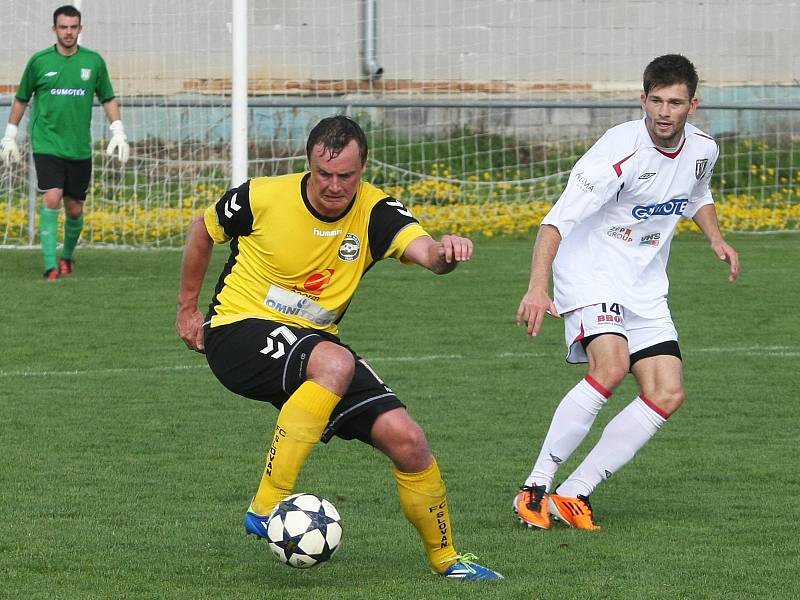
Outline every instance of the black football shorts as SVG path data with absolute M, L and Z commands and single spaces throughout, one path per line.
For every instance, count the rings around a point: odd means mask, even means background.
M 321 341 L 330 341 L 348 349 L 356 360 L 354 377 L 348 390 L 332 413 L 329 423 L 322 437 L 324 443 L 334 435 L 343 439 L 356 439 L 371 445 L 371 431 L 373 423 L 380 414 L 404 405 L 366 362 L 335 336 L 318 330 L 294 327 L 263 319 L 246 319 L 231 324 L 214 327 L 205 326 L 204 333 L 206 358 L 213 373 L 226 388 L 239 395 L 256 400 L 269 402 L 280 409 L 289 397 L 306 379 L 307 363 L 312 350 Z
M 80 160 L 68 160 L 53 155 L 34 153 L 33 155 L 37 176 L 37 188 L 42 192 L 57 188 L 62 189 L 64 195 L 78 201 L 85 201 L 88 187 L 90 183 L 92 170 L 92 159 Z

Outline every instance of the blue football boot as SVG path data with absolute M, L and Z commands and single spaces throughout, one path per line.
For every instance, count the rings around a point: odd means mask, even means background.
M 473 562 L 478 558 L 474 554 L 468 553 L 456 557 L 457 561 L 453 564 L 445 571 L 441 575 L 447 578 L 453 579 L 470 580 L 498 580 L 503 579 L 502 575 L 490 569 Z
M 244 517 L 244 527 L 247 534 L 254 535 L 260 538 L 267 538 L 267 528 L 269 519 L 269 515 L 265 516 L 259 515 L 249 509 L 248 509 Z

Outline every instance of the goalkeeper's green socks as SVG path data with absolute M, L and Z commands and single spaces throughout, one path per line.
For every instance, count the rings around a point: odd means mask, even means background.
M 260 515 L 269 515 L 279 502 L 291 494 L 301 468 L 314 447 L 319 441 L 333 411 L 341 398 L 326 388 L 312 381 L 305 381 L 290 397 L 283 406 L 278 417 L 270 448 L 266 456 L 266 463 L 259 487 L 250 507 L 253 512 Z
M 45 272 L 57 268 L 56 256 L 57 236 L 57 229 L 60 210 L 42 206 L 40 212 L 40 234 L 41 246 Z
M 64 239 L 61 258 L 68 260 L 72 260 L 73 254 L 80 237 L 84 224 L 84 217 L 82 212 L 78 217 L 74 219 L 67 216 L 64 226 Z
M 407 473 L 394 469 L 394 475 L 397 485 L 401 505 L 406 518 L 414 525 L 422 539 L 430 564 L 435 571 L 442 573 L 459 559 L 453 544 L 452 529 L 446 494 L 446 488 L 435 458 L 430 467 L 418 473 Z

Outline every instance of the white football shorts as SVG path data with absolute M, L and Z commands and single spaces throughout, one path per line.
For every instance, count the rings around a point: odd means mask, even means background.
M 642 317 L 615 302 L 608 302 L 583 307 L 563 315 L 565 328 L 565 339 L 568 351 L 566 358 L 567 362 L 575 364 L 588 362 L 588 358 L 580 340 L 599 334 L 608 333 L 618 334 L 628 339 L 629 355 L 663 342 L 678 340 L 677 331 L 672 320 L 668 307 L 664 304 L 664 313 L 656 317 Z

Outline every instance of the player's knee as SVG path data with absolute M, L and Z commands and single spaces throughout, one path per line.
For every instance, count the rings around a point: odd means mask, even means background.
M 332 390 L 340 395 L 344 393 L 352 380 L 355 370 L 355 360 L 351 352 L 343 347 L 331 342 L 321 342 L 312 350 L 307 369 L 307 378 L 316 381 Z
M 83 212 L 83 208 L 82 204 L 74 201 L 68 203 L 65 199 L 65 211 L 67 215 L 70 219 L 76 219 L 80 217 Z
M 676 388 L 672 389 L 661 389 L 651 395 L 646 397 L 668 415 L 670 415 L 677 411 L 683 404 L 685 396 L 682 388 Z
M 61 189 L 51 189 L 43 194 L 43 204 L 48 208 L 52 209 L 56 209 L 60 208 L 62 204 L 63 192 Z
M 628 363 L 620 362 L 593 366 L 589 371 L 589 375 L 596 381 L 609 390 L 614 390 L 621 384 L 627 375 L 629 370 Z

